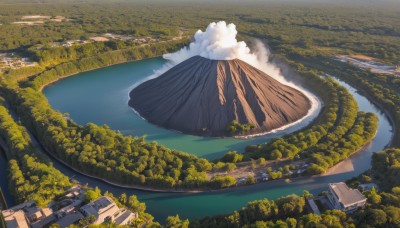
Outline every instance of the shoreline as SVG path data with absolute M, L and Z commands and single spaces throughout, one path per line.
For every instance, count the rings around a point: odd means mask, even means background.
M 63 79 L 74 76 L 81 73 L 87 72 L 104 68 L 117 65 L 122 64 L 139 61 L 145 60 L 143 59 L 138 59 L 136 60 L 130 60 L 122 62 L 118 62 L 116 63 L 103 66 L 97 67 L 90 69 L 66 75 L 62 76 L 51 81 L 41 86 L 41 87 L 37 90 L 41 92 L 48 86 L 50 86 L 55 83 Z M 157 58 L 162 57 L 162 55 L 158 55 L 147 59 Z
M 265 132 L 256 133 L 247 135 L 225 136 L 207 136 L 194 134 L 191 132 L 183 132 L 175 129 L 169 128 L 153 123 L 152 123 L 142 116 L 140 114 L 134 107 L 129 104 L 131 98 L 130 94 L 135 88 L 144 83 L 153 79 L 157 78 L 170 69 L 174 66 L 168 64 L 167 61 L 161 68 L 154 71 L 154 73 L 143 79 L 135 83 L 129 87 L 128 100 L 128 105 L 135 114 L 142 119 L 149 123 L 165 129 L 187 135 L 190 135 L 198 137 L 215 138 L 224 138 L 245 139 L 249 139 L 268 135 L 278 133 L 292 127 L 295 127 L 303 121 L 309 119 L 307 125 L 298 129 L 292 132 L 300 130 L 307 127 L 318 117 L 321 111 L 324 106 L 324 101 L 318 97 L 308 89 L 302 86 L 296 85 L 291 82 L 287 81 L 283 76 L 269 76 L 276 80 L 283 85 L 287 86 L 296 90 L 302 93 L 308 100 L 310 104 L 310 107 L 305 115 L 294 121 L 287 124 Z M 257 67 L 258 71 L 259 70 L 267 74 L 267 73 Z
M 364 91 L 365 90 L 354 88 L 357 90 L 355 91 L 360 91 L 363 96 L 364 96 L 381 111 L 383 112 L 388 119 L 392 127 L 392 131 L 393 133 L 389 143 L 387 144 L 385 148 L 392 147 L 393 147 L 394 140 L 396 135 L 399 134 L 396 124 L 393 118 L 390 113 L 386 109 L 382 107 L 382 105 L 377 102 L 373 99 L 372 99 L 370 95 Z
M 128 185 L 120 184 L 104 179 L 100 177 L 94 176 L 81 171 L 71 166 L 65 162 L 55 156 L 48 151 L 42 146 L 46 153 L 68 168 L 78 173 L 87 177 L 95 179 L 114 186 L 129 189 L 133 189 L 137 190 L 150 192 L 183 193 L 192 193 L 211 192 L 228 190 L 234 188 L 250 186 L 252 185 L 242 185 L 219 189 L 195 190 L 173 190 L 157 189 L 149 187 L 143 187 L 132 185 Z M 351 159 L 351 157 L 360 152 L 368 146 L 374 139 L 377 133 L 377 131 L 373 138 L 356 151 L 354 152 L 347 158 L 335 165 L 329 168 L 326 173 L 315 175 L 311 175 L 301 176 L 290 178 L 283 178 L 274 180 L 266 181 L 269 182 L 277 181 L 281 180 L 285 181 L 286 179 L 291 180 L 295 180 L 299 178 L 311 178 L 321 176 L 327 176 L 330 174 L 325 174 L 332 169 Z M 85 72 L 103 68 L 115 65 L 144 60 L 142 59 L 138 60 L 134 60 L 122 62 L 94 68 L 89 70 L 83 71 L 68 75 L 66 75 L 51 81 L 42 86 L 38 91 L 42 91 L 46 87 L 56 82 L 65 78 L 79 74 Z M 379 105 L 375 103 L 373 99 L 363 93 L 363 95 L 379 108 L 379 110 L 384 112 L 386 117 L 389 119 L 392 125 L 392 129 L 395 129 L 395 125 L 391 116 L 388 112 Z M 391 145 L 393 143 L 394 135 L 392 133 L 391 141 L 387 146 Z M 258 182 L 255 184 L 266 183 L 264 182 Z M 334 174 L 344 173 L 346 172 L 344 171 Z M 155 56 L 151 58 L 156 58 L 161 56 Z M 323 106 L 317 105 L 321 108 Z M 136 110 L 132 109 L 134 112 Z
M 378 132 L 378 130 L 377 130 L 372 138 L 368 141 L 361 147 L 355 151 L 349 156 L 345 159 L 343 160 L 331 167 L 325 172 L 319 175 L 315 175 L 318 176 L 327 176 L 345 173 L 348 172 L 347 168 L 347 164 L 344 163 L 349 162 L 350 162 L 354 156 L 358 155 L 361 152 L 369 147 L 374 139 L 375 139 Z M 344 165 L 343 170 L 342 168 L 339 172 L 335 172 L 335 169 L 341 168 L 340 165 Z
M 149 187 L 143 187 L 132 185 L 128 185 L 120 184 L 104 179 L 103 178 L 91 175 L 77 169 L 71 166 L 54 155 L 50 153 L 47 149 L 43 148 L 47 154 L 69 169 L 70 169 L 82 175 L 96 180 L 101 181 L 107 184 L 118 187 L 126 189 L 132 189 L 147 192 L 154 192 L 175 193 L 198 193 L 206 191 L 207 190 L 171 190 L 157 189 Z M 72 179 L 74 178 L 70 177 L 68 178 Z
M 400 132 L 398 132 L 396 124 L 394 120 L 389 111 L 384 108 L 381 104 L 373 99 L 364 89 L 359 89 L 354 86 L 353 87 L 353 83 L 346 81 L 340 77 L 334 76 L 335 77 L 339 79 L 340 81 L 344 82 L 350 86 L 354 88 L 355 92 L 363 96 L 379 109 L 379 111 L 383 112 L 388 119 L 390 124 L 391 124 L 393 134 L 392 135 L 390 139 L 390 141 L 386 146 L 385 148 L 392 147 L 393 147 L 394 140 L 396 135 L 400 134 Z
M 31 142 L 32 146 L 40 150 L 44 153 L 48 155 L 53 159 L 54 159 L 62 165 L 71 170 L 77 173 L 90 178 L 101 181 L 108 184 L 118 187 L 129 189 L 133 189 L 138 190 L 150 192 L 160 192 L 181 193 L 196 193 L 205 191 L 207 190 L 173 190 L 157 189 L 149 187 L 142 187 L 135 185 L 129 185 L 119 184 L 87 173 L 79 170 L 77 168 L 73 167 L 67 163 L 51 153 L 48 149 L 44 147 L 40 141 L 25 127 L 25 128 L 28 133 L 31 140 Z M 67 175 L 66 174 L 70 179 L 74 178 Z M 2 139 L 0 137 L 0 142 L 1 144 Z M 2 147 L 5 146 L 0 144 L 1 147 Z M 5 159 L 9 160 L 9 157 Z M 6 148 L 8 149 L 8 145 Z

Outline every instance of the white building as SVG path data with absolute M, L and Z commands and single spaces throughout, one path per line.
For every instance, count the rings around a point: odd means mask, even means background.
M 44 227 L 49 224 L 53 222 L 55 218 L 51 209 L 47 208 L 37 208 L 34 201 L 29 201 L 6 210 L 2 211 L 2 214 L 7 228 L 37 228 Z
M 108 221 L 111 221 L 118 225 L 124 225 L 128 224 L 132 221 L 138 217 L 138 214 L 125 209 L 121 209 L 117 206 L 113 200 L 108 197 L 100 197 L 100 198 L 80 208 L 81 212 L 86 216 L 90 216 L 93 215 L 96 219 L 92 224 L 101 224 Z
M 341 210 L 347 213 L 351 213 L 359 208 L 364 208 L 367 200 L 362 194 L 359 190 L 349 188 L 344 182 L 341 182 L 337 183 L 330 183 L 329 186 L 328 198 L 330 202 L 332 205 L 332 209 L 336 209 Z
M 2 212 L 3 217 L 7 228 L 29 228 L 29 226 L 27 218 L 25 217 L 25 213 L 21 210 L 19 210 L 15 211 L 11 209 L 12 210 L 6 210 Z

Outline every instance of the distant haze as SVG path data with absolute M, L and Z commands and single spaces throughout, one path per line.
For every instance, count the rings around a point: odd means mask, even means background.
M 209 4 L 219 4 L 226 3 L 240 5 L 258 4 L 265 5 L 272 3 L 291 4 L 329 4 L 341 6 L 352 5 L 370 5 L 381 6 L 387 4 L 393 4 L 400 5 L 400 0 L 244 0 L 217 0 L 219 1 L 211 0 L 66 0 L 68 1 L 62 0 L 0 0 L 0 4 L 3 3 L 11 4 L 14 3 L 50 3 L 54 4 L 59 3 L 65 4 L 94 3 L 143 3 L 163 4 L 176 3 L 182 4 L 186 3 Z

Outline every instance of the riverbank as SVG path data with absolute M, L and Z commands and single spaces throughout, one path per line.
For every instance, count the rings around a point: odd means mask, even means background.
M 392 125 L 392 129 L 393 133 L 390 139 L 390 141 L 389 145 L 386 146 L 388 147 L 393 146 L 394 140 L 397 134 L 398 136 L 399 132 L 399 129 L 394 120 L 394 119 L 389 111 L 384 108 L 381 104 L 373 99 L 368 93 L 361 89 L 357 89 L 355 90 L 360 91 L 363 96 L 364 96 L 380 109 L 385 115 L 388 119 L 391 125 Z M 349 85 L 353 86 L 354 85 L 349 84 Z
M 39 90 L 40 91 L 42 92 L 44 88 L 53 84 L 61 80 L 69 77 L 74 76 L 78 74 L 95 70 L 104 68 L 121 64 L 133 62 L 140 61 L 144 59 L 137 59 L 135 60 L 131 60 L 118 62 L 111 64 L 97 67 L 74 73 L 63 76 L 60 77 L 48 82 L 40 87 Z M 149 58 L 157 58 L 162 57 L 162 55 L 158 55 L 153 57 Z
M 355 90 L 356 93 L 358 93 L 363 96 L 368 100 L 374 105 L 379 108 L 379 110 L 383 112 L 388 119 L 392 127 L 393 134 L 391 136 L 390 141 L 386 148 L 389 147 L 394 146 L 396 145 L 393 145 L 395 138 L 397 134 L 400 134 L 400 130 L 396 124 L 396 123 L 390 112 L 387 110 L 377 101 L 363 89 L 356 88 L 356 87 L 353 83 L 346 81 L 340 77 L 334 76 L 335 77 L 339 78 L 339 80 L 337 79 L 339 81 L 348 85 Z
M 360 148 L 356 151 L 352 153 L 349 157 L 333 166 L 324 173 L 317 176 L 324 176 L 335 175 L 349 172 L 354 171 L 354 166 L 352 163 L 352 157 L 356 156 L 370 146 L 370 145 L 375 138 L 377 133 L 378 132 L 376 132 L 373 138 L 367 142 L 364 146 Z
M 143 191 L 160 192 L 181 193 L 193 193 L 200 192 L 202 191 L 194 190 L 169 190 L 157 189 L 149 187 L 145 187 L 134 185 L 126 185 L 120 184 L 92 175 L 88 174 L 77 169 L 71 166 L 57 157 L 53 155 L 50 151 L 45 148 L 27 128 L 26 130 L 30 137 L 32 143 L 34 147 L 45 153 L 58 162 L 62 164 L 66 167 L 84 176 L 99 180 L 105 183 L 115 186 L 123 188 L 139 190 Z M 15 121 L 18 117 L 17 114 L 11 110 L 9 110 Z
M 45 148 L 41 144 L 28 130 L 29 134 L 33 143 L 52 158 L 63 165 L 69 169 L 73 170 L 75 172 L 85 176 L 91 178 L 101 181 L 107 184 L 121 188 L 127 189 L 131 189 L 148 192 L 169 193 L 196 193 L 215 192 L 231 190 L 235 188 L 241 188 L 259 184 L 264 183 L 269 183 L 277 181 L 284 181 L 289 183 L 294 181 L 303 179 L 308 178 L 316 178 L 325 176 L 341 174 L 349 172 L 347 169 L 340 168 L 347 163 L 345 162 L 351 162 L 351 158 L 357 154 L 365 150 L 374 139 L 377 133 L 377 131 L 373 138 L 369 141 L 362 147 L 352 154 L 347 158 L 334 166 L 328 169 L 328 171 L 322 174 L 314 175 L 303 175 L 295 177 L 285 178 L 280 178 L 272 180 L 257 182 L 254 184 L 246 184 L 238 185 L 226 188 L 216 189 L 203 189 L 183 190 L 159 189 L 134 185 L 129 185 L 119 184 L 81 171 L 71 166 L 67 163 L 58 158 Z M 270 161 L 271 163 L 275 163 L 275 161 Z M 336 172 L 335 170 L 341 170 Z

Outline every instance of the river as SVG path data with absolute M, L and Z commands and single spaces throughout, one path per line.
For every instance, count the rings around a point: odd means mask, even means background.
M 165 62 L 160 57 L 146 60 L 121 64 L 105 68 L 82 73 L 75 76 L 63 79 L 54 84 L 47 87 L 43 91 L 53 108 L 70 114 L 71 118 L 79 124 L 84 124 L 91 122 L 98 124 L 108 124 L 112 129 L 119 130 L 124 134 L 139 135 L 146 134 L 149 141 L 156 141 L 168 147 L 192 153 L 202 157 L 211 158 L 219 157 L 228 150 L 243 151 L 245 145 L 265 142 L 273 138 L 289 133 L 307 125 L 313 119 L 310 118 L 300 124 L 277 133 L 260 137 L 249 139 L 217 138 L 207 138 L 185 135 L 157 127 L 148 123 L 133 113 L 127 104 L 130 88 L 136 82 L 152 74 L 153 70 L 158 68 Z M 316 194 L 327 189 L 327 183 L 343 181 L 358 175 L 370 167 L 371 156 L 373 152 L 381 150 L 389 144 L 392 136 L 392 127 L 386 115 L 353 88 L 343 82 L 338 81 L 351 91 L 358 103 L 360 110 L 377 113 L 379 120 L 379 125 L 376 137 L 363 151 L 352 156 L 347 165 L 350 169 L 343 173 L 317 177 L 306 177 L 296 179 L 289 183 L 280 180 L 220 191 L 191 194 L 173 193 L 156 193 L 120 188 L 80 175 L 55 161 L 54 165 L 65 174 L 83 183 L 87 183 L 91 186 L 97 186 L 103 191 L 108 191 L 118 195 L 123 192 L 137 195 L 140 200 L 146 203 L 148 212 L 154 215 L 157 221 L 163 222 L 167 216 L 179 214 L 181 218 L 195 218 L 231 212 L 244 206 L 249 201 L 265 198 L 273 199 L 293 193 L 301 195 L 304 189 Z

